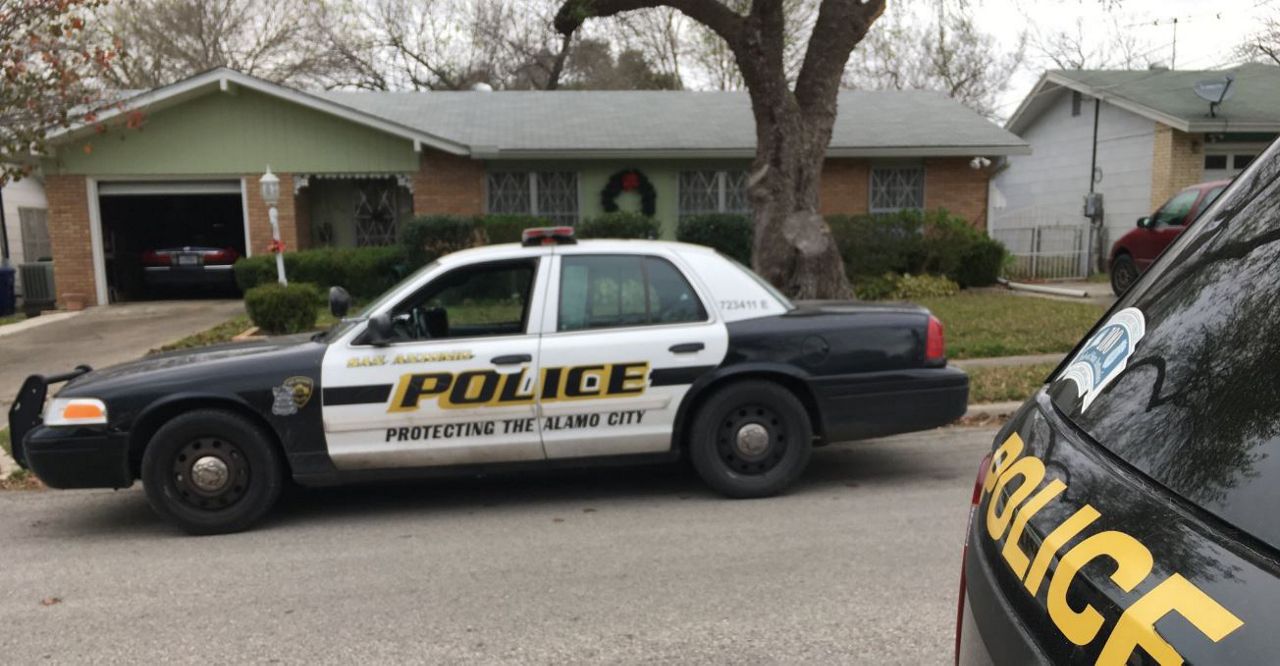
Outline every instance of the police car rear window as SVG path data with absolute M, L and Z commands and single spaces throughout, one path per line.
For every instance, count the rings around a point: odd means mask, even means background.
M 1280 503 L 1280 283 L 1280 158 L 1273 144 L 1171 248 L 1142 281 L 1119 301 L 1102 326 L 1075 351 L 1049 384 L 1053 405 L 1095 440 L 1162 485 L 1245 531 L 1280 549 L 1280 524 L 1274 514 Z

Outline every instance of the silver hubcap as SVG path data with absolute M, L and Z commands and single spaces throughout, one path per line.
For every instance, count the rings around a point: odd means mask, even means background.
M 754 422 L 741 426 L 736 435 L 736 447 L 741 454 L 751 457 L 759 456 L 767 451 L 769 444 L 769 435 L 767 429 L 763 426 Z
M 225 485 L 229 478 L 229 468 L 223 460 L 214 456 L 205 456 L 196 460 L 192 465 L 190 475 L 191 484 L 200 490 L 208 492 L 217 491 Z

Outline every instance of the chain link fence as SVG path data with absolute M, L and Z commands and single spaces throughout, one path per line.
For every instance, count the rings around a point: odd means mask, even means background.
M 1092 273 L 1093 257 L 1092 250 L 1098 245 L 1094 233 L 1103 234 L 1101 247 L 1108 248 L 1105 228 L 1097 233 L 1087 221 L 1069 224 L 1056 223 L 1039 214 L 1040 210 L 1033 208 L 1006 212 L 992 220 L 989 235 L 1004 244 L 1014 259 L 1005 271 L 1005 277 L 1016 280 L 1024 279 L 1054 280 L 1087 278 Z

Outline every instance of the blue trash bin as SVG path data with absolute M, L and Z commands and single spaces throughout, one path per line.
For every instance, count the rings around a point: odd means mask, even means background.
M 0 265 L 0 316 L 7 316 L 12 315 L 15 311 L 16 304 L 15 289 L 15 281 L 16 269 L 9 265 Z

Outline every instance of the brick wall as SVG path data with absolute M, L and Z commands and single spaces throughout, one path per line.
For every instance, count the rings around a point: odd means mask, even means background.
M 1185 133 L 1157 122 L 1154 141 L 1152 168 L 1151 210 L 1161 205 L 1173 194 L 1186 187 L 1200 182 L 1203 178 L 1203 142 L 1201 136 Z
M 96 294 L 86 180 L 82 175 L 47 175 L 45 181 L 45 191 L 48 202 L 48 224 L 55 269 L 55 279 L 58 303 L 65 308 L 96 304 Z
M 820 182 L 820 197 L 819 210 L 822 215 L 866 213 L 868 209 L 869 165 L 866 160 L 833 158 L 826 160 Z
M 985 229 L 988 198 L 988 188 L 989 172 L 984 169 L 973 169 L 969 164 L 971 158 L 934 158 L 924 160 L 925 172 L 925 208 L 929 210 L 942 208 L 968 221 L 977 229 Z
M 420 167 L 413 177 L 413 208 L 416 214 L 438 214 L 477 215 L 483 212 L 485 173 L 484 162 L 463 156 L 457 156 L 434 150 L 424 149 L 420 159 Z
M 295 249 L 309 249 L 312 245 L 311 205 L 309 193 L 309 188 L 304 188 L 293 198 L 293 203 L 296 233 L 298 241 Z
M 269 211 L 261 196 L 260 178 L 263 174 L 246 174 L 245 186 L 249 223 L 249 236 L 245 242 L 253 255 L 259 255 L 267 253 L 272 236 L 269 219 Z M 277 173 L 280 183 L 280 197 L 277 207 L 281 240 L 285 243 L 286 251 L 301 249 L 295 210 L 295 198 L 293 192 L 293 174 Z
M 925 209 L 945 208 L 950 212 L 967 220 L 977 228 L 984 229 L 986 224 L 989 170 L 974 170 L 969 165 L 970 158 L 930 158 L 923 161 L 925 172 L 924 195 Z M 863 159 L 831 158 L 825 162 L 820 187 L 820 211 L 823 215 L 842 214 L 865 214 L 869 212 L 869 188 L 871 161 Z

